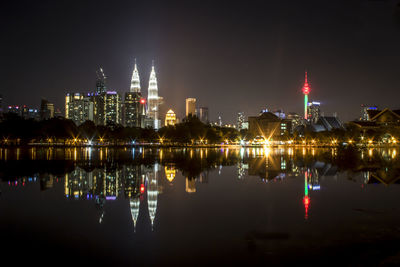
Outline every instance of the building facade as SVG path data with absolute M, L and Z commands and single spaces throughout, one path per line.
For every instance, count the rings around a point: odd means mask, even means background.
M 281 137 L 281 136 L 291 134 L 292 130 L 292 125 L 291 120 L 286 119 L 282 119 L 270 112 L 264 112 L 257 116 L 252 116 L 248 117 L 249 127 L 249 132 L 254 136 L 261 136 L 267 139 Z
M 165 126 L 172 126 L 176 124 L 177 122 L 177 120 L 176 115 L 172 109 L 171 109 L 166 113 L 165 122 Z
M 50 119 L 54 117 L 54 105 L 55 104 L 51 103 L 45 99 L 43 99 L 41 100 L 40 113 L 40 119 L 43 120 Z
M 142 127 L 143 122 L 145 114 L 143 111 L 145 102 L 142 97 L 141 92 L 140 80 L 139 73 L 137 68 L 136 59 L 135 61 L 134 70 L 133 70 L 130 88 L 130 92 L 125 93 L 124 103 L 123 116 L 124 120 L 123 121 L 124 126 L 133 127 Z
M 161 121 L 159 117 L 159 107 L 161 103 L 162 105 L 162 97 L 158 97 L 158 88 L 157 79 L 154 67 L 153 63 L 152 68 L 150 75 L 148 91 L 147 110 L 147 115 L 149 119 L 153 121 L 153 128 L 158 130 L 161 126 Z
M 209 111 L 208 107 L 201 107 L 199 108 L 198 117 L 201 122 L 205 124 L 209 124 Z
M 105 95 L 104 96 L 104 125 L 106 125 L 109 123 L 120 124 L 121 122 L 121 98 L 119 94 L 117 92 L 113 91 L 107 91 Z
M 308 120 L 310 123 L 317 123 L 321 115 L 320 102 L 318 102 L 312 101 L 314 102 L 309 102 L 307 106 L 307 110 Z
M 83 124 L 86 120 L 94 121 L 94 103 L 90 97 L 80 93 L 68 93 L 65 98 L 65 118 L 70 119 L 77 125 Z
M 194 98 L 187 98 L 186 101 L 186 111 L 185 116 L 188 117 L 190 113 L 193 116 L 197 115 L 196 114 L 196 99 Z

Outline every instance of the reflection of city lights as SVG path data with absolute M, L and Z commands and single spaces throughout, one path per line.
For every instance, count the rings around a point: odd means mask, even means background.
M 165 166 L 165 174 L 168 181 L 171 182 L 174 180 L 176 174 L 176 170 L 174 166 Z
M 143 193 L 144 193 L 145 189 L 145 187 L 143 183 L 142 183 L 140 187 L 140 192 Z
M 269 156 L 271 151 L 270 147 L 266 146 L 265 144 L 262 151 L 267 158 Z

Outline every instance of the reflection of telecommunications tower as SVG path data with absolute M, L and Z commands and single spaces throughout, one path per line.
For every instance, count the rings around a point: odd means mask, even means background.
M 304 195 L 303 202 L 305 209 L 305 219 L 308 219 L 308 210 L 310 202 L 310 199 L 308 195 L 308 171 L 306 170 L 304 174 L 304 180 L 305 178 L 304 184 L 305 188 L 303 189 L 305 190 Z
M 308 99 L 308 95 L 310 92 L 310 88 L 308 83 L 307 74 L 307 70 L 305 73 L 305 81 L 303 86 L 302 91 L 304 95 L 304 117 L 307 121 L 308 117 L 307 111 Z
M 156 75 L 154 67 L 154 62 L 153 60 L 152 68 L 149 81 L 148 94 L 147 113 L 149 118 L 151 118 L 154 122 L 154 129 L 159 129 L 161 126 L 161 122 L 159 118 L 159 105 L 162 104 L 162 97 L 158 97 L 158 88 Z

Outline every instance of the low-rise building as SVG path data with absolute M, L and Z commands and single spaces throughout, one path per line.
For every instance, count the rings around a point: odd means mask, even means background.
M 252 135 L 257 136 L 262 136 L 266 139 L 279 137 L 288 134 L 292 134 L 292 121 L 287 119 L 282 119 L 270 112 L 264 112 L 257 116 L 252 116 L 248 117 L 249 127 L 249 131 Z

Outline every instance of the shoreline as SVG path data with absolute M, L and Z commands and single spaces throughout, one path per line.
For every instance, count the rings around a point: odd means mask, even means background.
M 359 144 L 350 145 L 328 144 L 315 145 L 307 144 L 292 144 L 288 145 L 284 144 L 273 144 L 265 145 L 261 144 L 253 145 L 225 144 L 196 145 L 182 144 L 160 144 L 148 143 L 126 144 L 90 144 L 92 145 L 85 144 L 73 145 L 58 143 L 48 144 L 30 143 L 28 144 L 11 144 L 7 145 L 1 144 L 0 148 L 33 148 L 37 147 L 60 148 L 131 148 L 142 147 L 165 148 L 330 148 L 347 147 L 351 147 L 363 149 L 374 148 L 395 148 L 400 147 L 400 144 L 379 144 L 375 145 L 367 144 L 369 145 Z

